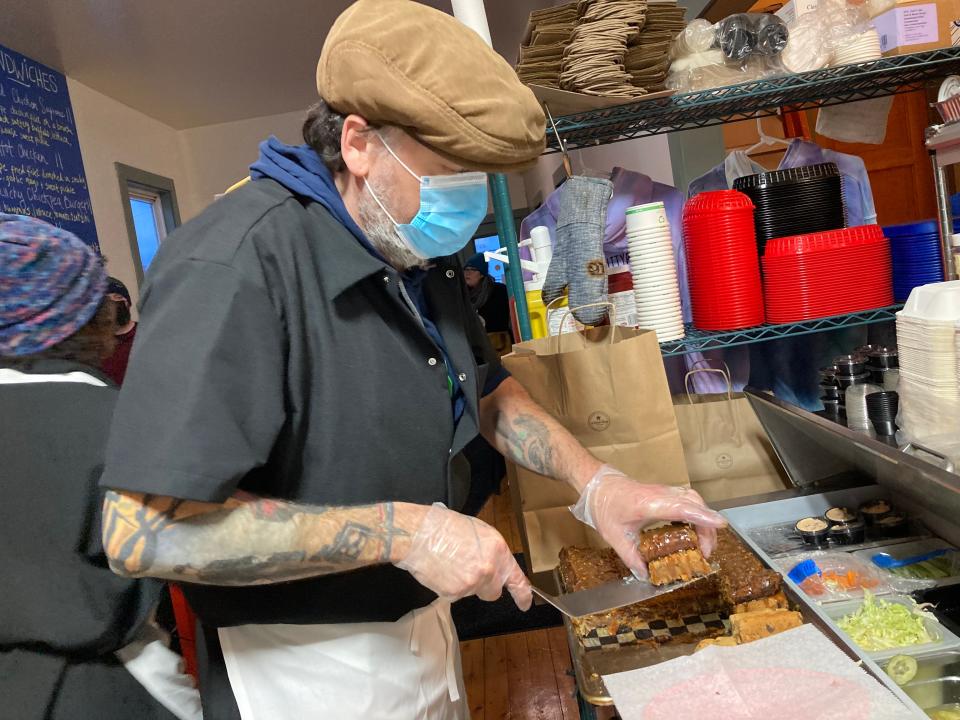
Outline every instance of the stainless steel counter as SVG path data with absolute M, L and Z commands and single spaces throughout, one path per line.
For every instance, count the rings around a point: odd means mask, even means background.
M 926 526 L 934 534 L 960 547 L 960 477 L 920 457 L 910 455 L 764 394 L 746 391 L 795 487 L 781 492 L 732 500 L 718 506 L 733 528 L 769 567 L 775 559 L 751 538 L 751 530 L 820 514 L 833 505 L 852 506 L 882 496 Z M 602 682 L 603 675 L 660 663 L 692 652 L 695 644 L 669 644 L 659 647 L 634 646 L 608 650 L 584 650 L 569 622 L 565 623 L 581 698 L 594 707 L 613 704 Z M 927 717 L 910 696 L 892 682 L 879 665 L 857 649 L 816 602 L 807 597 L 795 584 L 785 577 L 785 592 L 807 621 L 815 626 L 894 693 L 917 718 Z

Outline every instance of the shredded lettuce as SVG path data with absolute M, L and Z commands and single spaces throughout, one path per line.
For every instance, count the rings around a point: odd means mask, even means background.
M 838 626 L 851 637 L 858 646 L 867 651 L 878 651 L 932 642 L 935 640 L 928 631 L 923 619 L 929 616 L 916 607 L 912 609 L 903 605 L 876 599 L 869 590 L 864 590 L 864 601 L 862 606 L 855 612 L 838 620 Z

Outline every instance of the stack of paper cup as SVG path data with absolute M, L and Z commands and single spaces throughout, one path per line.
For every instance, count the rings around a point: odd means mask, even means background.
M 626 230 L 638 324 L 642 328 L 654 329 L 660 342 L 682 339 L 685 335 L 676 264 L 668 219 L 663 202 L 655 202 L 626 209 Z

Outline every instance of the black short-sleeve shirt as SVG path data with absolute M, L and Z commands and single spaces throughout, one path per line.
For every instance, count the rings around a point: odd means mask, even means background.
M 322 205 L 292 194 L 275 181 L 254 181 L 224 197 L 166 239 L 151 268 L 142 297 L 138 335 L 114 419 L 102 486 L 218 503 L 238 490 L 313 504 L 353 505 L 386 501 L 441 502 L 459 510 L 469 490 L 469 472 L 459 453 L 478 433 L 478 402 L 487 377 L 501 375 L 503 371 L 468 300 L 458 265 L 440 260 L 429 270 L 422 286 L 467 402 L 463 416 L 454 424 L 447 373 L 442 355 L 403 295 L 400 274 L 371 255 Z M 188 586 L 188 600 L 206 625 L 391 621 L 435 598 L 408 574 L 388 565 L 291 583 L 241 588 Z

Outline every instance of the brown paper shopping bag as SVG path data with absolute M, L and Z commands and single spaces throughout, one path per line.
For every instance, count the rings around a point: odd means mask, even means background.
M 680 485 L 689 485 L 682 445 L 655 332 L 615 326 L 597 328 L 519 343 L 503 362 L 509 371 L 541 405 L 596 456 L 641 482 Z M 567 485 L 515 466 L 508 470 L 530 570 L 537 572 L 556 567 L 558 549 L 566 544 L 603 544 L 592 531 L 573 520 L 566 508 L 577 501 L 577 493 Z
M 675 397 L 675 410 L 691 484 L 708 503 L 781 490 L 790 487 L 784 471 L 764 430 L 746 398 L 740 393 L 733 393 L 729 371 L 712 368 L 696 368 L 686 374 L 687 394 Z M 697 373 L 716 373 L 723 377 L 729 387 L 726 394 L 695 395 L 689 392 L 689 380 Z

